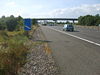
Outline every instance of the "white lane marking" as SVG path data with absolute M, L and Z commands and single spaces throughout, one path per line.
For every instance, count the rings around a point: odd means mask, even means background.
M 94 44 L 98 46 L 100 46 L 100 44 L 98 43 L 96 43 L 92 41 L 79 37 L 68 33 L 63 31 L 52 28 L 48 27 L 49 28 L 54 30 L 68 35 L 76 38 L 90 43 Z

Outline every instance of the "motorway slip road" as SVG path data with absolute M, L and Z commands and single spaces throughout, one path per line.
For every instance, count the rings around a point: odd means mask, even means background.
M 41 28 L 45 36 L 47 41 L 50 41 L 49 44 L 52 50 L 52 53 L 56 61 L 60 68 L 61 74 L 62 75 L 100 75 L 100 46 L 93 43 L 88 42 L 74 37 L 66 34 L 67 33 L 69 32 L 58 31 L 58 29 L 55 30 L 53 27 L 43 26 L 41 26 Z M 74 33 L 73 31 L 72 35 Z M 70 32 L 69 34 L 71 34 Z

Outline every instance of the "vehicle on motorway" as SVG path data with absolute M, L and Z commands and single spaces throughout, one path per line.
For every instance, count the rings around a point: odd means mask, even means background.
M 71 24 L 65 24 L 63 27 L 63 31 L 74 31 L 74 26 Z
M 54 24 L 48 24 L 48 26 L 54 26 Z
M 42 24 L 43 26 L 47 26 L 47 24 Z

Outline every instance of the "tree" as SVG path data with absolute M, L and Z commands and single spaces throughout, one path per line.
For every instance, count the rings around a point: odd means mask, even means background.
M 12 16 L 11 14 L 10 18 L 14 18 L 13 14 Z
M 23 26 L 23 18 L 20 16 L 18 16 L 17 19 L 18 26 L 17 24 L 17 30 L 21 30 Z
M 5 29 L 10 31 L 19 30 L 23 27 L 23 18 L 21 16 L 15 17 L 12 15 L 9 17 L 2 16 L 0 19 L 0 30 L 5 30 Z
M 66 24 L 70 24 L 71 23 L 67 20 Z
M 96 21 L 95 24 L 97 27 L 100 23 L 100 15 L 98 14 L 96 14 L 95 17 Z
M 6 28 L 5 17 L 6 16 L 2 16 L 2 18 L 0 20 L 0 30 L 5 30 Z
M 78 19 L 79 24 L 81 25 L 85 25 L 85 16 L 80 16 Z
M 88 26 L 94 25 L 94 16 L 90 15 L 86 15 L 88 16 L 85 16 L 85 24 Z
M 6 22 L 7 28 L 8 31 L 12 31 L 16 30 L 16 27 L 18 23 L 17 24 L 17 19 L 13 17 L 9 17 L 11 18 L 8 18 Z
M 78 23 L 81 25 L 85 25 L 90 26 L 94 25 L 95 26 L 99 24 L 100 24 L 100 17 L 98 13 L 97 15 L 93 16 L 92 15 L 80 16 L 78 19 Z
M 7 17 L 3 16 L 2 15 L 2 19 L 5 19 Z
M 32 19 L 32 23 L 33 25 L 37 24 L 37 20 L 36 19 Z
M 0 30 L 5 30 L 6 28 L 6 26 L 1 23 L 0 24 Z

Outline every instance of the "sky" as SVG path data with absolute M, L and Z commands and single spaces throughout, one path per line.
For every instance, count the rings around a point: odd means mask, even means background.
M 25 18 L 48 18 L 46 17 L 53 18 L 78 18 L 80 16 L 89 15 L 93 15 L 100 14 L 100 0 L 0 0 L 0 17 L 4 16 L 8 16 L 13 15 L 16 17 L 20 15 L 21 16 Z

